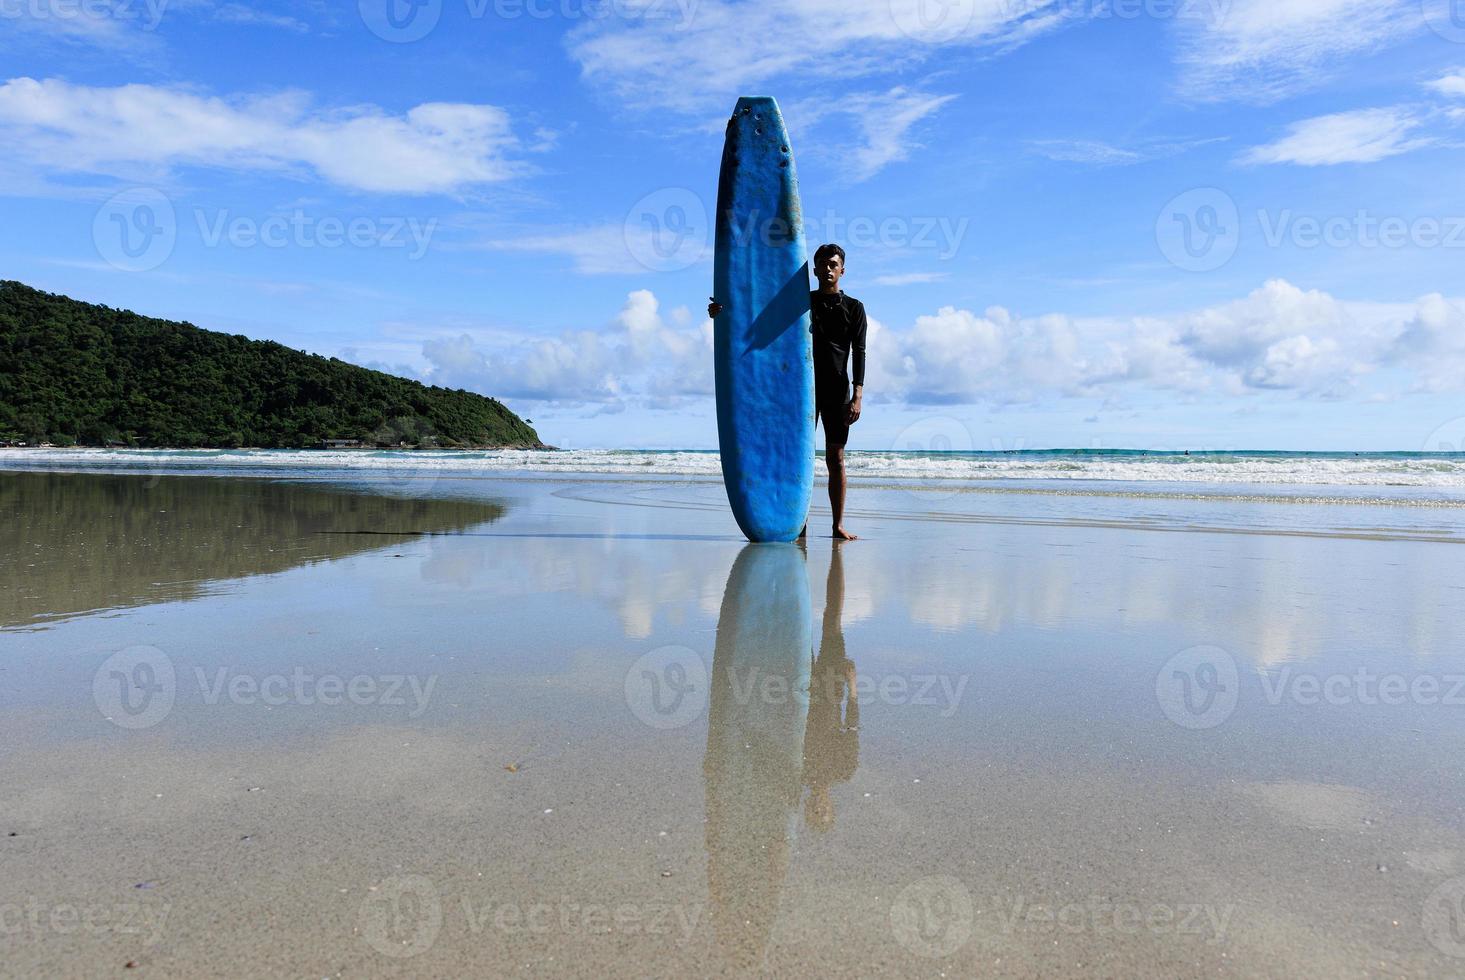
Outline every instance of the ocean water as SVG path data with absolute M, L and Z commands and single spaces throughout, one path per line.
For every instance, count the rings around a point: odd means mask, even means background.
M 1360 453 L 1257 451 L 1180 453 L 1109 450 L 1058 449 L 996 452 L 848 451 L 848 476 L 857 483 L 947 493 L 992 491 L 1150 497 L 1219 497 L 1261 500 L 1296 500 L 1432 507 L 1465 506 L 1465 453 L 1364 452 Z M 0 469 L 84 470 L 338 478 L 356 473 L 398 479 L 534 476 L 538 475 L 719 481 L 720 457 L 712 450 L 564 450 L 560 451 L 258 450 L 0 449 Z

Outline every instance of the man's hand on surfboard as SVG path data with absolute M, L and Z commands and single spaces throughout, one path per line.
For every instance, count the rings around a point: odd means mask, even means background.
M 708 314 L 709 318 L 715 319 L 718 314 L 723 310 L 723 306 L 716 302 L 714 298 L 709 297 Z

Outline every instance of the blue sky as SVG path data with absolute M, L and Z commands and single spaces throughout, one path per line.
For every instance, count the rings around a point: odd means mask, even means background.
M 784 109 L 799 170 L 810 245 L 835 238 L 850 251 L 845 290 L 864 301 L 872 319 L 865 415 L 851 437 L 851 449 L 1054 447 L 1418 449 L 1465 414 L 1465 0 L 536 0 L 364 0 L 350 4 L 137 0 L 0 0 L 0 275 L 83 299 L 281 343 L 500 397 L 562 447 L 713 447 L 709 235 L 724 119 L 739 94 L 774 94 Z

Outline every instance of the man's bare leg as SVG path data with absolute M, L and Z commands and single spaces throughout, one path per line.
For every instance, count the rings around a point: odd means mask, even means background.
M 833 522 L 833 537 L 842 540 L 856 540 L 858 536 L 846 531 L 842 525 L 842 520 L 846 490 L 846 478 L 843 446 L 826 446 L 826 461 L 829 472 L 829 493 Z
M 814 419 L 815 434 L 817 434 L 819 424 L 820 414 L 816 404 L 816 409 Z M 805 539 L 807 531 L 807 518 L 797 537 L 801 540 Z

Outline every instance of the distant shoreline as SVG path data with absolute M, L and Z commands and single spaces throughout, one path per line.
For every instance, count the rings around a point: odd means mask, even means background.
M 462 446 L 456 447 L 364 446 L 340 447 L 304 446 L 292 447 L 232 446 L 139 446 L 125 445 L 103 446 L 89 445 L 57 446 L 53 444 L 0 444 L 0 451 L 9 450 L 115 451 L 141 450 L 173 452 L 202 451 L 274 451 L 299 452 L 446 452 L 491 451 L 564 452 L 563 448 L 550 445 L 527 446 L 520 444 Z

